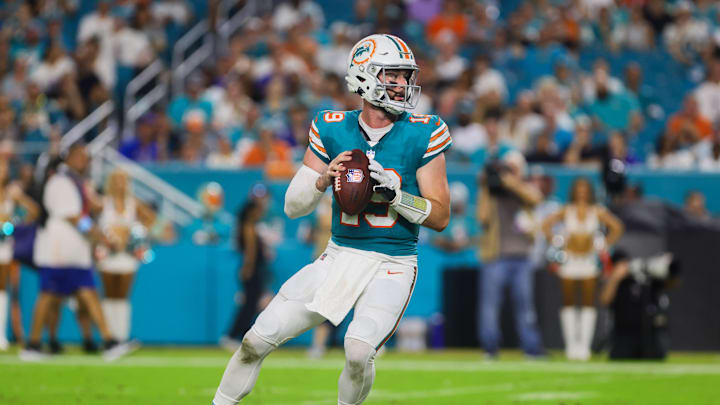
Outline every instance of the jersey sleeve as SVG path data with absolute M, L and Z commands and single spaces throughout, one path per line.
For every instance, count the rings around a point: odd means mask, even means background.
M 438 155 L 451 147 L 452 141 L 448 126 L 441 118 L 437 117 L 437 119 L 433 125 L 434 129 L 430 135 L 420 165 L 421 167 L 428 163 Z
M 311 122 L 309 133 L 309 147 L 312 152 L 325 163 L 329 164 L 331 160 L 323 143 L 321 135 L 317 125 L 318 118 L 320 115 L 319 113 Z

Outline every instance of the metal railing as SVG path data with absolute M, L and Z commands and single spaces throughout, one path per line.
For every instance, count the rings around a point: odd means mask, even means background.
M 257 0 L 248 0 L 243 8 L 234 15 L 225 21 L 221 23 L 218 29 L 218 35 L 220 42 L 218 45 L 223 47 L 223 49 L 228 49 L 229 47 L 230 38 L 254 15 L 255 15 L 259 8 Z
M 205 211 L 203 205 L 133 161 L 127 158 L 112 148 L 99 146 L 99 152 L 94 156 L 93 178 L 100 184 L 111 171 L 118 168 L 126 172 L 132 180 L 133 190 L 138 198 L 145 201 L 157 202 L 159 211 L 168 219 L 181 226 L 186 226 L 192 223 L 195 219 L 203 216 Z M 225 210 L 218 213 L 220 221 L 231 224 L 233 219 L 232 215 Z
M 160 80 L 153 90 L 166 84 L 162 81 L 165 68 L 164 63 L 159 59 L 157 59 L 149 65 L 139 74 L 129 82 L 125 90 L 124 107 L 124 120 L 127 124 L 128 116 L 128 112 L 135 104 L 139 102 L 136 98 L 139 91 L 154 80 Z M 135 118 L 128 124 L 132 125 L 139 115 L 130 118 Z
M 258 10 L 260 2 L 256 0 L 247 0 L 242 8 L 232 16 L 226 15 L 232 6 L 233 0 L 226 0 L 220 3 L 220 10 L 217 23 L 217 37 L 220 43 L 215 43 L 216 36 L 207 20 L 200 21 L 190 30 L 178 40 L 173 50 L 172 65 L 172 94 L 182 94 L 185 80 L 193 72 L 215 52 L 217 46 L 222 46 L 224 50 L 228 48 L 230 37 Z M 186 52 L 202 40 L 202 45 L 187 56 Z
M 62 152 L 67 150 L 72 145 L 83 138 L 87 133 L 107 119 L 110 119 L 115 110 L 115 106 L 113 100 L 108 100 L 97 108 L 63 135 L 60 141 L 60 151 Z

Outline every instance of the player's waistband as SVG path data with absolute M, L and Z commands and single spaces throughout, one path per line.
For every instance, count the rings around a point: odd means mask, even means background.
M 342 246 L 338 245 L 330 239 L 325 251 L 329 256 L 334 257 L 336 253 L 344 250 L 385 262 L 388 262 L 417 267 L 417 255 L 395 256 L 368 250 L 365 250 Z

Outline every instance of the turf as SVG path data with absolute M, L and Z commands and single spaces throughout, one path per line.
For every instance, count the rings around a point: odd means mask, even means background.
M 377 359 L 377 375 L 373 390 L 365 404 L 684 404 L 720 404 L 720 354 L 675 354 L 665 363 L 610 363 L 600 358 L 588 363 L 568 363 L 558 355 L 545 361 L 527 361 L 515 352 L 503 353 L 500 361 L 486 362 L 478 351 L 445 351 L 420 354 L 388 353 Z M 0 405 L 36 404 L 71 405 L 77 404 L 160 405 L 209 404 L 230 355 L 217 349 L 146 348 L 125 359 L 109 364 L 96 357 L 86 356 L 74 351 L 42 363 L 21 363 L 14 352 L 0 354 Z M 335 405 L 337 379 L 343 363 L 341 352 L 333 352 L 322 360 L 308 360 L 302 351 L 284 350 L 273 354 L 266 361 L 255 389 L 244 403 L 270 405 Z

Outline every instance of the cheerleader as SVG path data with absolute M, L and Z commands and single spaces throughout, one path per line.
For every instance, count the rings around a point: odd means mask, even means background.
M 7 350 L 9 345 L 6 336 L 6 329 L 9 301 L 6 287 L 13 259 L 13 242 L 12 235 L 14 228 L 13 221 L 16 207 L 21 207 L 26 211 L 25 221 L 32 222 L 37 218 L 39 211 L 37 204 L 25 194 L 19 184 L 10 181 L 8 159 L 1 159 L 0 164 L 0 351 Z
M 543 224 L 543 231 L 548 241 L 555 247 L 562 246 L 564 259 L 560 264 L 558 274 L 561 280 L 563 296 L 563 306 L 559 313 L 566 347 L 566 355 L 568 359 L 579 360 L 588 360 L 591 356 L 590 349 L 595 327 L 597 314 L 594 303 L 597 277 L 599 272 L 598 253 L 610 247 L 616 242 L 623 232 L 623 224 L 604 207 L 596 203 L 593 188 L 589 180 L 585 178 L 579 178 L 574 181 L 570 191 L 569 202 L 559 210 L 547 218 Z M 555 223 L 561 223 L 565 231 L 561 234 L 553 235 L 552 230 Z M 607 236 L 600 231 L 603 225 L 607 230 Z M 582 299 L 576 299 L 579 291 Z
M 104 242 L 99 254 L 98 264 L 104 288 L 103 310 L 108 321 L 111 333 L 115 339 L 121 342 L 127 341 L 130 333 L 131 315 L 131 306 L 128 298 L 135 274 L 141 262 L 133 250 L 133 241 L 139 228 L 142 234 L 149 227 L 148 218 L 154 218 L 151 209 L 133 196 L 127 174 L 119 169 L 109 174 L 105 187 L 105 192 L 102 203 L 102 210 L 98 222 L 104 236 Z

